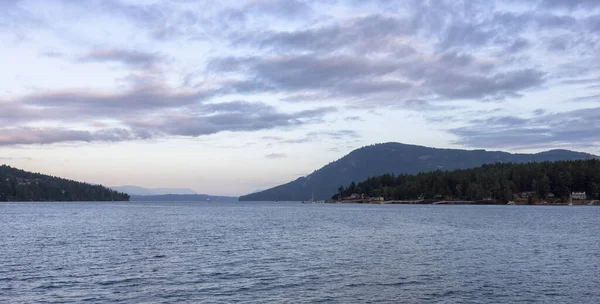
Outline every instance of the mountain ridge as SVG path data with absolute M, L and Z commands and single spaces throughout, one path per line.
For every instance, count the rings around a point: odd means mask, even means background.
M 352 151 L 343 157 L 324 166 L 308 175 L 278 186 L 255 193 L 241 196 L 240 201 L 297 200 L 307 200 L 311 198 L 314 191 L 315 199 L 327 199 L 331 197 L 331 193 L 335 193 L 339 186 L 347 186 L 353 181 L 358 182 L 370 177 L 388 173 L 401 174 L 415 174 L 439 170 L 450 170 L 474 168 L 486 164 L 505 162 L 519 163 L 568 160 L 580 160 L 598 158 L 598 156 L 586 153 L 560 149 L 555 149 L 532 154 L 520 153 L 511 153 L 500 151 L 449 149 L 445 148 L 441 149 L 401 143 L 387 142 L 363 147 Z

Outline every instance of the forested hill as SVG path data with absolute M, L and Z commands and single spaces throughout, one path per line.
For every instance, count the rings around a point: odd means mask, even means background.
M 33 173 L 10 167 L 3 164 L 0 168 L 0 201 L 112 201 L 125 201 L 129 200 L 129 195 L 124 193 L 114 191 L 100 185 L 94 185 L 36 173 Z
M 440 149 L 397 143 L 385 143 L 365 147 L 355 150 L 338 160 L 327 165 L 307 176 L 270 189 L 240 197 L 240 200 L 253 201 L 282 200 L 309 200 L 314 192 L 315 199 L 329 199 L 339 186 L 348 186 L 353 181 L 362 181 L 372 176 L 376 176 L 388 173 L 392 174 L 413 174 L 438 170 L 450 170 L 474 168 L 486 164 L 499 163 L 520 163 L 567 160 L 584 160 L 598 157 L 590 154 L 564 150 L 554 150 L 533 154 L 513 154 L 504 152 L 477 150 Z
M 415 175 L 400 175 L 396 176 L 389 174 L 370 178 L 357 184 L 352 183 L 349 187 L 342 189 L 342 197 L 348 197 L 354 194 L 360 194 L 371 197 L 383 197 L 387 200 L 410 200 L 419 198 L 430 199 L 479 200 L 490 199 L 504 203 L 513 200 L 515 194 L 527 193 L 534 199 L 544 200 L 552 197 L 565 200 L 570 197 L 571 192 L 586 192 L 588 199 L 599 199 L 600 185 L 600 160 L 595 159 L 580 161 L 569 161 L 516 164 L 492 164 L 473 169 L 450 171 L 437 171 Z M 332 193 L 334 198 L 338 198 L 338 193 Z

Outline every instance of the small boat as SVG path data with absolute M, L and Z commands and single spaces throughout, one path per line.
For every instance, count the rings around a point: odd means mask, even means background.
M 321 202 L 319 201 L 315 201 L 314 196 L 314 191 L 313 191 L 311 200 L 309 201 L 303 201 L 300 203 L 307 204 L 315 204 Z
M 517 204 L 513 201 L 510 201 L 506 204 L 509 205 L 515 205 Z

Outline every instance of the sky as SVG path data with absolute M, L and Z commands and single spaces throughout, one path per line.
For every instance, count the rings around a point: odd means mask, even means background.
M 281 184 L 310 173 L 360 147 L 383 142 L 397 142 L 443 148 L 503 150 L 513 152 L 537 152 L 550 149 L 568 149 L 600 154 L 600 1 L 594 0 L 403 0 L 337 0 L 165 1 L 104 0 L 0 0 L 0 162 L 20 168 L 92 183 L 152 187 L 190 188 L 200 193 L 240 195 Z

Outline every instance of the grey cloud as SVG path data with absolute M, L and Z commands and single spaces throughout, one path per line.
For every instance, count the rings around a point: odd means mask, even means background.
M 561 81 L 561 83 L 566 84 L 572 85 L 587 84 L 591 84 L 600 83 L 600 77 L 596 77 L 598 78 L 582 78 L 568 79 Z
M 45 118 L 47 114 L 44 109 L 40 108 L 24 106 L 23 104 L 15 102 L 4 102 L 0 101 L 0 109 L 3 109 L 0 112 L 0 122 L 4 125 L 15 125 L 21 123 L 27 122 L 33 120 L 37 120 Z
M 298 126 L 309 123 L 313 123 L 321 120 L 323 116 L 336 110 L 335 108 L 327 107 L 290 113 L 279 112 L 276 108 L 262 103 L 238 102 L 200 105 L 196 110 L 155 115 L 152 119 L 139 119 L 128 121 L 128 125 L 135 129 L 151 130 L 155 132 L 169 135 L 192 136 L 199 136 L 213 134 L 226 131 L 238 132 L 263 130 Z
M 539 2 L 541 7 L 550 8 L 565 8 L 569 9 L 586 8 L 591 8 L 600 7 L 600 3 L 595 0 L 543 0 Z
M 238 76 L 243 75 L 244 79 L 230 85 L 228 89 L 237 93 L 278 92 L 288 93 L 281 101 L 317 101 L 330 98 L 345 97 L 368 100 L 386 100 L 388 104 L 397 103 L 397 99 L 418 98 L 432 98 L 436 95 L 450 99 L 477 99 L 490 98 L 495 99 L 518 96 L 520 91 L 541 85 L 545 81 L 543 72 L 533 69 L 495 71 L 499 69 L 494 62 L 481 60 L 470 54 L 457 51 L 447 51 L 428 57 L 418 56 L 398 57 L 389 52 L 382 56 L 366 56 L 358 52 L 354 54 L 333 52 L 329 55 L 306 55 L 308 54 L 212 58 L 207 67 L 207 71 L 214 74 L 227 73 Z M 319 29 L 309 32 L 300 32 L 301 39 L 291 34 L 274 44 L 285 49 L 295 49 L 291 46 L 311 40 L 313 36 L 319 36 Z M 328 38 L 344 30 L 327 28 L 322 43 L 329 43 L 333 46 L 352 46 L 352 42 L 345 44 Z M 315 46 L 314 50 L 327 48 L 331 46 Z M 519 38 L 514 41 L 526 44 L 525 40 Z
M 353 130 L 337 130 L 339 131 L 317 132 L 313 132 L 308 134 L 309 137 L 315 136 L 319 136 L 324 137 L 335 140 L 346 139 L 354 139 L 359 138 L 361 137 L 358 132 L 357 132 Z
M 36 17 L 24 7 L 22 1 L 12 0 L 2 0 L 0 3 L 0 30 L 9 30 L 16 35 L 23 35 L 24 32 L 33 27 L 38 28 L 44 26 L 44 23 L 40 19 Z
M 476 24 L 462 23 L 455 23 L 450 26 L 444 34 L 444 38 L 439 45 L 444 51 L 460 45 L 460 48 L 469 47 L 478 47 L 487 44 L 493 36 L 491 33 L 481 29 L 481 26 Z
M 227 131 L 240 132 L 294 127 L 306 124 L 322 122 L 324 116 L 337 110 L 333 107 L 321 107 L 289 113 L 281 112 L 273 106 L 258 102 L 237 101 L 214 103 L 206 102 L 213 92 L 177 90 L 161 86 L 155 86 L 131 90 L 120 93 L 103 93 L 71 90 L 43 92 L 27 95 L 10 102 L 1 102 L 4 111 L 0 112 L 0 123 L 16 126 L 27 126 L 30 122 L 51 121 L 62 123 L 83 122 L 90 126 L 102 127 L 101 119 L 112 119 L 124 129 L 111 129 L 107 131 L 85 131 L 56 128 L 52 129 L 21 127 L 4 130 L 3 145 L 64 142 L 69 141 L 116 141 L 140 139 L 164 136 L 200 136 Z
M 441 74 L 435 75 L 430 81 L 430 87 L 440 95 L 450 98 L 466 98 L 473 99 L 496 95 L 500 94 L 513 96 L 516 92 L 542 84 L 544 80 L 542 72 L 531 69 L 521 70 L 504 73 L 500 73 L 489 76 L 480 76 L 462 75 L 453 73 Z
M 572 101 L 577 102 L 600 102 L 600 94 L 595 95 L 581 97 L 573 98 Z
M 132 67 L 151 68 L 165 59 L 157 53 L 149 53 L 137 51 L 133 51 L 114 49 L 104 49 L 102 50 L 98 50 L 92 51 L 79 58 L 79 61 L 84 62 L 108 62 L 106 61 L 118 62 Z
M 530 42 L 528 40 L 521 38 L 517 38 L 514 42 L 507 47 L 507 51 L 511 52 L 512 53 L 517 53 L 528 48 L 530 46 Z
M 513 148 L 518 149 L 530 148 L 534 146 L 542 146 L 546 147 L 553 146 L 579 146 L 585 144 L 599 145 L 600 139 L 600 108 L 586 108 L 560 113 L 549 113 L 536 116 L 532 118 L 510 117 L 492 117 L 485 119 L 472 121 L 466 126 L 450 130 L 450 132 L 459 138 L 455 143 L 467 146 L 482 148 Z M 489 123 L 489 121 L 496 121 L 496 123 Z
M 449 111 L 459 108 L 458 106 L 450 105 L 443 103 L 439 102 L 437 103 L 419 99 L 409 99 L 397 104 L 395 108 L 407 110 L 428 112 Z
M 264 0 L 262 1 L 256 1 L 248 2 L 239 7 L 230 8 L 226 8 L 217 13 L 214 17 L 212 27 L 217 28 L 222 31 L 225 29 L 230 30 L 235 30 L 230 26 L 233 24 L 244 28 L 248 23 L 257 19 L 281 19 L 286 20 L 307 19 L 312 17 L 312 8 L 307 2 L 296 0 Z
M 50 144 L 66 142 L 111 142 L 128 141 L 138 139 L 147 139 L 151 135 L 144 132 L 134 132 L 130 130 L 122 129 L 108 129 L 96 131 L 78 130 L 59 128 L 39 128 L 22 127 L 18 128 L 6 128 L 0 129 L 0 146 L 22 145 L 41 144 Z
M 119 116 L 108 117 L 103 114 L 91 115 L 97 108 L 92 107 L 86 112 L 89 116 L 84 119 L 89 125 L 94 125 L 94 119 L 109 118 L 118 120 L 122 128 L 102 129 L 96 131 L 82 130 L 74 130 L 67 128 L 46 128 L 20 127 L 0 129 L 0 145 L 49 144 L 63 142 L 93 142 L 97 141 L 112 142 L 170 136 L 190 136 L 195 137 L 228 131 L 235 132 L 247 132 L 270 129 L 295 127 L 311 123 L 321 122 L 324 116 L 335 111 L 334 107 L 324 107 L 289 113 L 281 112 L 274 107 L 263 103 L 236 101 L 232 102 L 190 105 L 184 110 L 173 108 L 164 108 L 160 111 L 140 112 L 135 111 Z M 26 124 L 30 121 L 49 120 L 55 120 L 59 122 L 77 122 L 70 118 L 83 119 L 73 114 L 65 116 L 65 111 L 56 112 L 44 110 L 41 118 L 35 119 L 26 112 L 11 116 L 3 112 L 0 116 L 0 121 L 13 125 Z M 20 114 L 26 117 L 20 122 Z
M 341 24 L 331 24 L 320 27 L 293 31 L 284 31 L 278 32 L 266 31 L 249 35 L 245 34 L 233 38 L 234 45 L 251 45 L 285 53 L 292 51 L 328 52 L 343 49 L 351 51 L 356 50 L 363 52 L 380 52 L 384 50 L 391 51 L 399 55 L 410 55 L 416 51 L 408 45 L 395 43 L 394 37 L 408 35 L 413 33 L 413 27 L 408 20 L 394 17 L 386 17 L 377 14 L 349 20 Z
M 308 132 L 305 136 L 298 138 L 293 138 L 271 137 L 263 138 L 274 142 L 277 144 L 297 144 L 313 142 L 320 141 L 320 142 L 327 141 L 346 142 L 344 141 L 355 140 L 361 138 L 360 134 L 353 130 L 337 130 L 333 131 Z
M 274 141 L 278 141 L 283 140 L 283 138 L 278 136 L 263 136 L 262 138 L 263 140 Z
M 125 92 L 111 93 L 93 92 L 85 90 L 71 90 L 40 92 L 24 96 L 16 101 L 24 104 L 34 106 L 43 107 L 47 109 L 59 109 L 67 113 L 83 115 L 90 115 L 95 117 L 118 116 L 129 114 L 130 112 L 149 111 L 154 109 L 169 108 L 175 108 L 190 105 L 207 99 L 212 96 L 215 92 L 207 91 L 195 91 L 177 90 L 159 85 L 137 88 Z
M 288 139 L 284 140 L 280 140 L 279 143 L 288 144 L 298 144 L 312 142 L 314 141 L 314 138 L 306 137 L 302 137 L 304 138 Z
M 292 18 L 308 16 L 312 12 L 312 8 L 308 4 L 303 1 L 295 0 L 266 0 L 264 1 L 257 1 L 248 3 L 244 8 L 244 10 L 252 12 L 256 14 L 267 14 L 284 17 L 285 18 Z
M 317 57 L 300 55 L 302 56 L 280 56 L 272 58 L 262 58 L 254 57 L 238 58 L 232 57 L 215 59 L 208 66 L 210 72 L 214 73 L 235 71 L 239 73 L 246 73 L 247 81 L 229 84 L 228 88 L 238 93 L 245 93 L 261 91 L 275 91 L 292 93 L 297 92 L 316 92 L 318 96 L 324 93 L 330 96 L 357 96 L 366 94 L 386 92 L 397 92 L 409 89 L 411 85 L 403 81 L 391 79 L 380 78 L 395 71 L 398 67 L 388 62 L 375 60 L 371 61 L 355 57 L 345 56 Z
M 286 158 L 289 156 L 285 153 L 272 153 L 265 155 L 266 158 L 271 159 L 279 159 Z
M 591 31 L 596 32 L 600 31 L 600 15 L 593 15 L 595 16 L 590 16 L 586 21 L 587 26 L 588 26 Z
M 528 120 L 526 119 L 516 117 L 508 116 L 501 116 L 497 117 L 493 117 L 484 119 L 477 119 L 469 121 L 473 124 L 485 124 L 493 126 L 516 126 L 525 124 Z
M 41 52 L 41 55 L 46 57 L 53 58 L 60 58 L 65 57 L 65 54 L 61 52 L 55 51 L 45 51 Z

